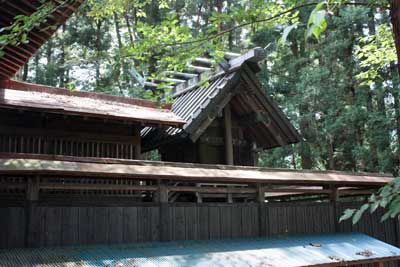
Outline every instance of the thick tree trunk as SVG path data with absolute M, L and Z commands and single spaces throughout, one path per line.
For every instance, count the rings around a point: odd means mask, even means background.
M 400 1 L 398 0 L 390 0 L 390 15 L 393 32 L 395 40 L 395 45 L 397 53 L 398 62 L 397 65 L 397 70 L 400 76 Z
M 52 66 L 53 56 L 52 58 L 53 50 L 53 42 L 51 39 L 47 42 L 46 55 L 47 62 L 46 67 L 46 71 L 45 76 L 46 84 L 49 85 L 55 86 L 55 84 L 53 84 L 53 80 L 54 76 L 52 72 Z
M 119 63 L 120 67 L 118 70 L 117 77 L 116 77 L 119 89 L 122 95 L 124 95 L 123 88 L 124 87 L 121 83 L 120 81 L 120 77 L 119 72 L 121 67 L 122 69 L 122 76 L 123 84 L 125 85 L 128 81 L 128 74 L 127 67 L 124 60 L 123 55 L 123 44 L 120 29 L 119 19 L 117 13 L 114 12 L 114 18 L 115 28 L 117 39 L 119 51 Z
M 300 120 L 299 125 L 301 134 L 305 140 L 306 141 L 301 142 L 300 146 L 300 150 L 301 162 L 302 169 L 312 169 L 313 165 L 312 156 L 311 150 L 309 142 L 310 142 L 312 138 L 310 125 L 307 114 L 308 112 L 307 108 L 305 105 L 301 105 L 300 109 Z
M 63 35 L 61 43 L 61 47 L 60 64 L 60 72 L 59 81 L 60 87 L 65 87 L 65 45 L 64 34 L 66 30 L 66 27 L 64 23 L 62 26 L 62 31 Z
M 29 67 L 28 62 L 25 64 L 24 64 L 23 68 L 22 81 L 26 81 L 28 76 Z
M 95 66 L 96 72 L 96 76 L 95 74 L 96 82 L 96 87 L 99 87 L 100 85 L 100 66 L 101 48 L 101 29 L 102 23 L 103 22 L 99 21 L 97 22 L 96 23 L 96 51 L 96 68 Z
M 35 82 L 36 84 L 40 84 L 40 74 L 39 61 L 40 57 L 39 53 L 36 53 L 35 58 L 34 56 L 34 61 L 35 77 Z

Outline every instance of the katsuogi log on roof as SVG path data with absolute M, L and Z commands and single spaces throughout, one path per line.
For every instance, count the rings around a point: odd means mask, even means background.
M 256 142 L 258 147 L 266 149 L 298 142 L 302 139 L 281 110 L 270 97 L 265 94 L 255 75 L 259 70 L 258 62 L 265 58 L 265 51 L 261 48 L 255 48 L 241 55 L 226 53 L 224 64 L 220 64 L 214 71 L 211 66 L 205 67 L 206 59 L 200 58 L 193 61 L 188 67 L 188 73 L 168 71 L 168 75 L 175 79 L 184 79 L 184 82 L 176 83 L 173 92 L 174 101 L 172 107 L 173 112 L 187 121 L 182 130 L 172 128 L 162 132 L 152 129 L 147 129 L 141 133 L 146 137 L 145 146 L 151 149 L 170 140 L 180 138 L 189 138 L 192 142 L 196 142 L 217 117 L 221 114 L 224 108 L 229 104 L 234 118 L 245 130 L 245 136 Z
M 136 99 L 112 96 L 96 93 L 81 92 L 64 89 L 18 82 L 10 80 L 0 81 L 0 108 L 17 109 L 68 115 L 73 115 L 121 121 L 130 121 L 144 124 L 163 125 L 174 127 L 179 127 L 185 122 L 167 108 L 163 108 L 157 103 L 140 99 Z

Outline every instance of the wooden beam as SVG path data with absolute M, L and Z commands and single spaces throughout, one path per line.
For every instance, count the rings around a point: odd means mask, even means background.
M 144 191 L 158 191 L 158 186 L 133 185 L 103 184 L 72 184 L 50 183 L 43 183 L 41 184 L 40 185 L 40 189 L 49 189 L 72 190 L 123 190 Z
M 229 165 L 234 165 L 234 161 L 232 135 L 232 125 L 231 110 L 229 102 L 225 107 L 224 110 L 224 120 L 225 140 L 225 156 L 226 164 Z
M 166 189 L 171 192 L 186 192 L 203 193 L 224 194 L 253 194 L 257 192 L 258 191 L 254 188 L 248 187 L 237 188 L 227 187 L 208 187 L 188 186 L 170 186 Z

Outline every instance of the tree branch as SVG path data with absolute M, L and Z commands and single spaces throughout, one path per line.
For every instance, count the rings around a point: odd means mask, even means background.
M 164 44 L 164 46 L 171 46 L 186 45 L 208 41 L 215 39 L 224 35 L 231 32 L 249 25 L 254 24 L 270 21 L 278 18 L 286 14 L 291 13 L 300 9 L 318 4 L 318 2 L 310 2 L 312 3 L 308 3 L 300 5 L 294 7 L 267 18 L 253 21 L 240 24 L 219 32 L 213 35 L 211 35 L 207 37 L 195 40 L 190 41 L 170 43 Z M 371 6 L 378 7 L 386 9 L 390 9 L 389 8 L 388 6 L 376 5 L 360 2 L 344 2 L 346 3 L 341 3 L 342 5 L 357 6 Z

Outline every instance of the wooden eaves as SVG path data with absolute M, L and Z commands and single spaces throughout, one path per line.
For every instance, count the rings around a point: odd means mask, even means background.
M 0 59 L 0 79 L 11 79 L 19 70 L 55 32 L 80 6 L 85 0 L 70 0 L 66 1 L 56 0 L 52 1 L 30 0 L 0 0 L 0 29 L 10 26 L 15 22 L 15 17 L 19 15 L 31 16 L 43 3 L 51 5 L 52 9 L 50 14 L 46 17 L 44 21 L 27 33 L 27 40 L 28 42 L 15 45 L 6 45 L 3 50 L 5 54 Z M 7 34 L 6 30 L 3 34 Z
M 66 89 L 32 84 L 10 80 L 0 80 L 0 108 L 14 109 L 41 112 L 57 114 L 97 118 L 102 119 L 136 123 L 146 125 L 180 127 L 186 122 L 170 111 L 170 105 L 162 106 L 158 103 L 140 99 L 113 96 L 97 93 L 88 92 L 72 91 Z
M 265 190 L 268 190 L 270 185 L 304 185 L 311 186 L 320 185 L 369 187 L 372 186 L 381 186 L 393 180 L 393 177 L 386 175 L 363 173 L 354 173 L 310 171 L 304 171 L 284 169 L 274 169 L 254 167 L 249 167 L 218 165 L 211 165 L 133 160 L 105 159 L 52 156 L 27 155 L 21 154 L 12 156 L 9 154 L 0 154 L 0 174 L 47 175 L 62 175 L 74 177 L 82 176 L 87 177 L 113 177 L 137 179 L 144 180 L 148 179 L 153 180 L 166 180 L 200 182 L 216 182 L 257 184 L 266 184 Z M 307 189 L 301 189 L 297 191 L 303 192 Z

